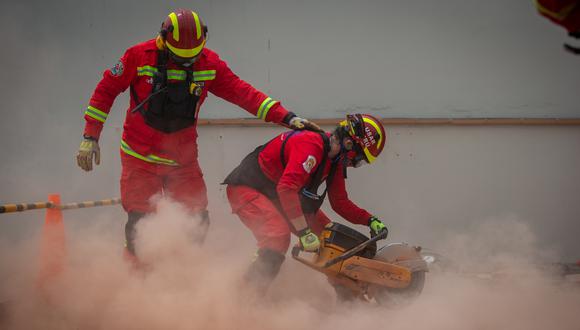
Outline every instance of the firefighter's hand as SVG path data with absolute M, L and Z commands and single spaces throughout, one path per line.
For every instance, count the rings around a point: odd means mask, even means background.
M 288 123 L 290 128 L 296 130 L 307 130 L 317 132 L 322 132 L 323 130 L 316 124 L 315 123 L 297 116 L 291 118 Z
M 369 226 L 371 230 L 371 237 L 374 237 L 378 235 L 383 235 L 383 236 L 382 240 L 386 238 L 388 234 L 388 230 L 383 222 L 382 222 L 377 218 L 375 216 L 371 216 L 369 219 L 368 227 Z
M 77 155 L 77 163 L 79 167 L 86 171 L 91 171 L 93 167 L 93 154 L 94 156 L 94 161 L 96 165 L 100 165 L 100 150 L 97 139 L 92 138 L 88 137 L 84 137 L 80 145 Z
M 304 251 L 313 252 L 315 252 L 319 250 L 320 244 L 319 238 L 308 228 L 298 233 L 300 243 Z

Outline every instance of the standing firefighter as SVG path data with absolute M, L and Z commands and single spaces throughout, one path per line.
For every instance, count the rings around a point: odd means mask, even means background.
M 573 38 L 580 39 L 580 0 L 536 0 L 535 2 L 538 12 L 556 24 L 561 26 L 567 30 L 569 36 Z M 573 54 L 580 55 L 580 47 L 576 47 L 569 44 L 565 43 L 564 48 Z
M 204 236 L 209 224 L 206 188 L 198 161 L 197 134 L 196 124 L 200 107 L 210 92 L 242 108 L 265 121 L 281 124 L 295 129 L 312 128 L 318 126 L 289 112 L 277 101 L 269 97 L 238 77 L 215 52 L 205 47 L 207 39 L 207 28 L 196 13 L 189 10 L 180 9 L 169 14 L 163 23 L 157 37 L 131 47 L 112 68 L 105 71 L 92 96 L 84 117 L 86 121 L 83 138 L 77 156 L 78 166 L 87 171 L 92 170 L 93 156 L 96 164 L 100 164 L 99 136 L 115 98 L 129 87 L 130 93 L 130 105 L 126 114 L 121 144 L 122 173 L 120 182 L 122 205 L 128 213 L 128 221 L 125 228 L 127 250 L 131 256 L 135 255 L 134 237 L 136 223 L 146 214 L 154 211 L 149 198 L 158 193 L 163 192 L 186 206 L 193 216 L 199 216 L 202 220 Z
M 352 223 L 366 225 L 371 228 L 371 234 L 375 235 L 387 230 L 384 224 L 376 217 L 353 203 L 348 197 L 345 186 L 346 167 L 358 167 L 365 163 L 372 163 L 384 148 L 386 141 L 385 131 L 380 121 L 371 116 L 357 114 L 347 116 L 332 133 L 304 131 L 291 131 L 283 133 L 250 153 L 223 183 L 228 184 L 227 195 L 233 211 L 251 231 L 257 240 L 258 248 L 257 257 L 246 274 L 246 280 L 260 292 L 264 292 L 278 273 L 290 243 L 290 233 L 297 235 L 302 248 L 307 251 L 317 251 L 320 245 L 318 236 L 324 227 L 330 221 L 320 209 L 327 192 L 333 209 L 341 216 Z M 327 187 L 322 194 L 318 195 L 318 188 L 324 181 Z

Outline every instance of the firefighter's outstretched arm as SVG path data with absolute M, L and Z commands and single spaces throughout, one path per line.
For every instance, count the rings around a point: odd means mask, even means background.
M 331 206 L 334 211 L 348 221 L 355 224 L 366 225 L 370 228 L 371 234 L 372 237 L 388 232 L 386 225 L 381 220 L 364 209 L 361 208 L 351 201 L 346 190 L 345 180 L 343 176 L 339 174 L 337 174 L 328 188 Z M 338 173 L 342 173 L 342 167 L 337 170 Z M 387 234 L 383 234 L 383 238 L 387 238 Z
M 306 119 L 300 117 L 284 108 L 280 102 L 265 94 L 237 76 L 228 66 L 226 62 L 217 58 L 218 63 L 216 78 L 210 90 L 214 94 L 244 109 L 258 118 L 267 122 L 273 122 L 297 130 L 304 130 L 321 131 L 320 127 L 316 124 Z

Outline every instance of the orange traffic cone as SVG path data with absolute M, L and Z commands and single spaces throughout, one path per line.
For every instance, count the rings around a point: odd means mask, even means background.
M 61 209 L 57 208 L 47 208 L 40 249 L 40 268 L 37 281 L 38 287 L 43 287 L 48 281 L 58 276 L 63 271 L 65 260 L 65 236 L 63 219 Z M 48 199 L 55 207 L 60 205 L 60 194 L 49 194 Z

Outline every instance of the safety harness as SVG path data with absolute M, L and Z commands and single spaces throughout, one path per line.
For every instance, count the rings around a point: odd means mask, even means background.
M 280 203 L 278 194 L 276 190 L 277 183 L 273 182 L 265 175 L 260 167 L 258 159 L 260 153 L 272 140 L 267 143 L 258 147 L 244 158 L 238 167 L 235 168 L 226 178 L 222 184 L 248 186 L 267 196 L 274 204 L 282 214 L 286 216 L 284 211 Z M 328 156 L 330 149 L 330 142 L 328 136 L 324 133 L 319 133 L 324 145 L 323 157 L 316 171 L 311 174 L 311 179 L 309 183 L 300 190 L 300 203 L 304 214 L 312 214 L 316 213 L 323 203 L 326 196 L 328 187 L 331 183 L 335 173 L 338 162 L 332 162 L 329 173 L 326 180 L 322 179 Z M 280 158 L 283 170 L 286 166 L 285 156 L 285 148 L 287 141 L 298 131 L 293 131 L 283 140 L 280 150 Z M 325 180 L 326 186 L 324 192 L 319 195 L 318 190 L 320 186 Z
M 196 109 L 200 96 L 200 88 L 195 83 L 193 77 L 193 67 L 186 70 L 181 70 L 177 73 L 167 69 L 168 55 L 166 51 L 158 51 L 157 62 L 157 69 L 153 74 L 153 84 L 151 92 L 144 100 L 139 101 L 136 93 L 132 86 L 130 91 L 134 103 L 137 104 L 130 112 L 134 112 L 139 111 L 144 117 L 146 123 L 150 126 L 165 133 L 172 133 L 194 125 L 196 121 Z M 143 106 L 148 103 L 147 109 Z M 181 76 L 185 73 L 185 77 Z

